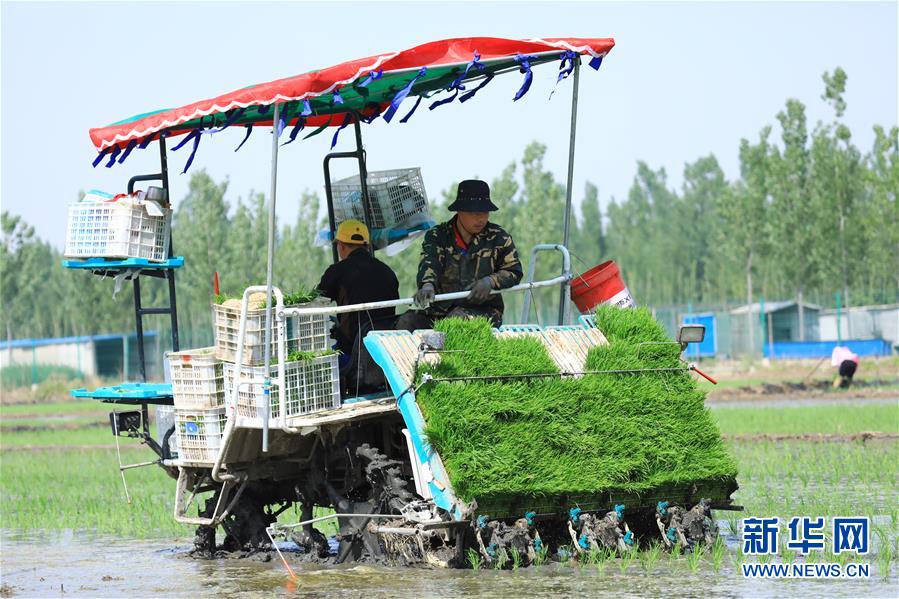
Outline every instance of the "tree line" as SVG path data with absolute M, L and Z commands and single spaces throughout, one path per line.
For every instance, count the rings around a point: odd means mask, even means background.
M 662 306 L 690 302 L 701 305 L 754 302 L 760 294 L 769 299 L 801 298 L 831 306 L 835 292 L 841 292 L 844 304 L 899 302 L 899 129 L 876 126 L 874 146 L 865 152 L 856 147 L 844 122 L 846 73 L 838 69 L 824 75 L 824 99 L 833 109 L 833 121 L 809 126 L 803 104 L 791 98 L 776 116 L 778 127 L 765 126 L 754 140 L 739 141 L 740 176 L 729 182 L 713 154 L 685 165 L 682 189 L 670 188 L 665 169 L 655 169 L 641 161 L 626 199 L 614 199 L 601 211 L 597 185 L 587 182 L 572 220 L 570 248 L 576 273 L 614 258 L 639 304 Z M 185 256 L 185 265 L 176 275 L 182 347 L 211 344 L 212 273 L 219 272 L 223 292 L 239 294 L 246 285 L 264 283 L 268 218 L 265 194 L 252 193 L 230 205 L 227 181 L 217 182 L 202 170 L 191 175 L 187 196 L 175 203 L 172 231 L 175 254 Z M 113 298 L 113 281 L 60 267 L 62 256 L 19 217 L 2 212 L 1 328 L 7 338 L 62 336 L 130 331 L 134 329 L 133 302 L 129 283 Z M 537 243 L 561 242 L 566 185 L 544 166 L 545 145 L 535 142 L 491 181 L 492 196 L 501 209 L 494 218 L 512 234 L 527 269 L 530 249 Z M 330 250 L 314 244 L 315 235 L 326 226 L 326 209 L 317 193 L 303 191 L 294 221 L 278 224 L 274 282 L 285 290 L 313 287 L 330 261 Z M 421 239 L 396 256 L 380 257 L 396 271 L 404 297 L 413 294 Z M 528 321 L 555 322 L 558 289 L 536 292 Z M 429 198 L 432 214 L 438 222 L 451 216 L 446 207 L 456 191 L 454 185 Z M 144 306 L 166 304 L 167 291 L 163 283 L 144 278 Z M 537 279 L 555 277 L 561 267 L 558 256 L 540 255 Z M 520 321 L 521 295 L 507 297 L 506 322 Z M 167 335 L 167 316 L 148 317 L 144 326 Z

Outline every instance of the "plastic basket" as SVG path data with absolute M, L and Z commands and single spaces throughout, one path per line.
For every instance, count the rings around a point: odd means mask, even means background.
M 179 458 L 185 461 L 194 462 L 215 462 L 221 445 L 221 441 L 227 419 L 225 407 L 205 410 L 175 410 L 176 433 L 178 438 Z
M 166 434 L 175 425 L 174 407 L 166 405 L 157 405 L 155 412 L 157 441 L 162 444 Z M 170 456 L 177 457 L 178 453 L 178 438 L 177 434 L 172 434 L 168 440 Z
M 372 227 L 377 228 L 394 228 L 401 225 L 410 226 L 431 219 L 426 192 L 419 168 L 408 168 L 373 172 L 368 173 L 367 184 L 372 213 Z M 332 182 L 332 191 L 335 219 L 338 223 L 348 219 L 364 220 L 360 179 L 359 174 Z
M 215 355 L 215 347 L 210 347 L 168 353 L 169 373 L 176 409 L 204 409 L 224 406 L 225 402 L 222 362 Z
M 289 316 L 285 321 L 287 353 L 293 350 L 315 352 L 323 351 L 329 349 L 330 327 L 327 315 L 300 316 Z M 215 356 L 226 362 L 237 362 L 237 349 L 239 332 L 240 306 L 232 307 L 220 304 L 213 304 L 213 319 L 215 334 Z M 247 315 L 242 364 L 257 366 L 264 364 L 265 328 L 265 309 L 249 309 Z M 275 308 L 272 308 L 272 330 L 271 355 L 273 360 L 277 358 L 277 345 L 283 330 L 275 325 Z M 306 304 L 289 306 L 286 307 L 308 307 L 329 305 L 330 301 L 326 298 L 320 298 Z
M 142 258 L 154 261 L 164 261 L 167 257 L 170 232 L 171 209 L 163 209 L 163 216 L 151 216 L 144 205 L 127 202 L 82 202 L 69 205 L 66 245 L 64 255 L 69 258 L 103 257 L 112 258 Z
M 337 353 L 310 359 L 285 363 L 286 393 L 286 402 L 285 409 L 286 417 L 293 417 L 337 408 L 341 406 L 338 359 Z M 262 381 L 265 377 L 265 367 L 246 367 L 241 368 L 241 381 L 257 381 L 240 387 L 236 404 L 237 414 L 242 417 L 261 421 L 264 414 L 264 397 Z M 236 366 L 227 362 L 224 366 L 224 375 L 227 400 L 230 406 L 233 392 L 234 375 Z M 271 406 L 270 415 L 272 419 L 280 417 L 280 389 L 273 385 L 270 397 Z M 274 364 L 270 366 L 270 377 L 277 376 L 278 365 Z

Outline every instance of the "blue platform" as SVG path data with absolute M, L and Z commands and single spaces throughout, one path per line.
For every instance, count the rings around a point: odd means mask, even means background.
M 137 269 L 144 270 L 162 270 L 180 268 L 184 263 L 184 256 L 176 256 L 160 262 L 154 261 L 143 258 L 113 259 L 96 257 L 79 260 L 72 259 L 62 261 L 62 266 L 66 268 L 76 269 L 99 270 L 110 271 L 133 270 Z
M 84 388 L 71 390 L 70 393 L 73 397 L 99 400 L 107 403 L 136 404 L 150 404 L 173 405 L 172 384 L 148 383 L 123 383 L 119 385 L 98 388 L 92 391 Z

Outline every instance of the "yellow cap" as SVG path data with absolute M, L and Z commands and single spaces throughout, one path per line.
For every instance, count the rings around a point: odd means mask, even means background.
M 336 240 L 349 244 L 366 244 L 370 242 L 370 237 L 368 229 L 364 223 L 354 219 L 350 219 L 344 221 L 339 224 L 335 237 Z

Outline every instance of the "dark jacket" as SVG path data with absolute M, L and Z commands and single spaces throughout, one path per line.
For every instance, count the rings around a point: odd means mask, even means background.
M 511 237 L 504 229 L 493 223 L 488 223 L 484 230 L 474 237 L 464 251 L 457 245 L 454 227 L 456 216 L 448 221 L 429 229 L 424 239 L 417 279 L 419 288 L 426 283 L 433 284 L 438 294 L 470 289 L 480 279 L 489 276 L 493 280 L 493 289 L 503 289 L 514 286 L 521 280 L 523 273 L 517 250 Z M 427 312 L 436 314 L 445 313 L 455 307 L 498 310 L 501 316 L 504 306 L 502 297 L 496 293 L 485 303 L 475 304 L 462 300 L 434 304 Z
M 399 284 L 396 276 L 390 267 L 373 257 L 364 247 L 356 250 L 345 259 L 328 267 L 317 287 L 323 295 L 343 305 L 399 299 Z M 392 329 L 395 311 L 392 307 L 337 315 L 337 325 L 333 332 L 339 350 L 345 354 L 349 355 L 360 325 L 360 317 L 367 324 L 371 324 L 370 329 Z

